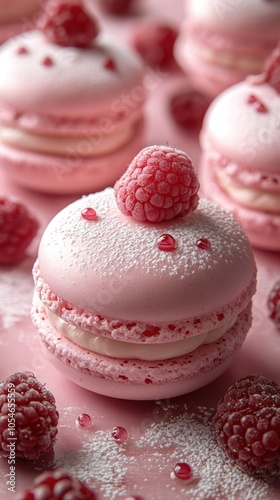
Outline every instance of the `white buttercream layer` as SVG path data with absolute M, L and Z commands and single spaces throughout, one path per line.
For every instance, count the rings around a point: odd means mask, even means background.
M 237 54 L 233 52 L 219 49 L 219 51 L 211 47 L 192 42 L 192 50 L 196 50 L 195 51 L 198 57 L 209 63 L 230 68 L 240 70 L 244 70 L 248 73 L 255 73 L 260 71 L 262 67 L 263 63 L 263 58 L 255 56 L 250 56 L 242 55 L 239 53 Z
M 97 129 L 96 134 L 81 134 L 80 136 L 52 135 L 34 134 L 18 128 L 0 124 L 0 141 L 16 148 L 46 154 L 53 154 L 63 156 L 76 154 L 83 157 L 94 157 L 98 155 L 108 153 L 117 149 L 127 143 L 131 138 L 135 131 L 135 125 L 130 125 L 120 130 L 105 134 L 100 134 Z
M 60 334 L 86 350 L 110 357 L 125 359 L 139 359 L 147 361 L 155 361 L 169 359 L 187 354 L 204 344 L 209 344 L 215 342 L 220 338 L 232 327 L 236 320 L 236 317 L 220 326 L 209 331 L 183 340 L 172 342 L 157 344 L 150 344 L 146 345 L 120 341 L 103 337 L 92 333 L 70 324 L 45 308 L 46 314 L 50 323 L 53 325 Z
M 217 166 L 214 171 L 220 185 L 229 196 L 238 203 L 249 208 L 256 210 L 265 211 L 273 213 L 280 213 L 280 193 L 272 192 L 254 188 L 244 185 L 234 180 L 222 171 Z

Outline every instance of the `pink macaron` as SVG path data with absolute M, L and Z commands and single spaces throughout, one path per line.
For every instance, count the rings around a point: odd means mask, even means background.
M 215 379 L 226 370 L 241 347 L 251 323 L 251 301 L 256 286 L 256 270 L 251 245 L 239 224 L 221 208 L 204 199 L 198 199 L 198 179 L 188 156 L 182 151 L 167 146 L 151 146 L 140 151 L 116 185 L 101 192 L 85 196 L 59 212 L 49 224 L 42 237 L 37 261 L 34 266 L 35 291 L 32 317 L 47 357 L 59 370 L 76 383 L 94 392 L 118 398 L 146 400 L 173 397 L 195 390 Z
M 82 193 L 95 191 L 114 184 L 142 145 L 143 113 L 146 91 L 143 82 L 143 64 L 140 58 L 130 47 L 100 31 L 98 22 L 86 12 L 79 1 L 49 0 L 38 22 L 38 29 L 17 37 L 5 43 L 0 51 L 1 76 L 0 83 L 0 163 L 5 173 L 16 182 L 31 189 L 53 193 Z
M 182 26 L 180 35 L 176 44 L 175 53 L 178 64 L 186 71 L 194 86 L 202 92 L 214 97 L 227 88 L 241 81 L 249 74 L 256 74 L 260 72 L 266 58 L 279 42 L 280 10 L 280 3 L 276 1 L 262 0 L 229 1 L 217 0 L 185 0 L 186 6 L 186 20 Z
M 34 26 L 34 20 L 40 4 L 39 0 L 0 0 L 0 45 L 8 39 L 20 33 L 22 33 Z
M 243 82 L 231 87 L 218 96 L 211 104 L 206 114 L 202 128 L 201 137 L 202 154 L 200 168 L 200 176 L 202 189 L 206 197 L 220 204 L 227 210 L 233 213 L 242 225 L 253 245 L 268 250 L 280 250 L 280 129 L 279 125 L 280 107 L 280 52 L 278 48 L 268 62 L 266 72 L 259 76 L 249 77 Z

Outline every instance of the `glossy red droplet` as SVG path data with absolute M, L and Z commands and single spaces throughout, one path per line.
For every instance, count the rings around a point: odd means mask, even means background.
M 54 65 L 54 62 L 52 58 L 48 56 L 46 57 L 42 60 L 43 65 L 49 67 Z
M 172 235 L 167 234 L 163 234 L 158 238 L 157 243 L 157 245 L 159 250 L 168 251 L 173 251 L 176 247 L 176 242 Z
M 206 238 L 202 238 L 198 240 L 197 240 L 196 244 L 198 248 L 209 251 L 211 250 L 211 245 L 210 241 Z
M 112 58 L 108 58 L 104 63 L 104 67 L 107 69 L 115 71 L 116 69 L 116 65 L 113 59 Z
M 267 107 L 264 104 L 259 98 L 252 94 L 250 96 L 249 94 L 248 101 L 246 101 L 250 104 L 254 105 L 255 103 L 255 108 L 257 112 L 259 112 L 264 113 L 268 111 Z
M 252 95 L 249 95 L 248 99 L 248 103 L 251 104 L 256 102 L 257 100 L 257 99 L 254 95 L 250 94 Z
M 117 426 L 113 428 L 111 434 L 113 438 L 120 441 L 124 441 L 128 438 L 128 434 L 126 430 L 126 429 L 122 428 L 124 427 Z
M 89 207 L 87 208 L 85 208 L 82 212 L 82 216 L 85 220 L 92 221 L 97 219 L 97 215 L 95 210 L 93 208 Z
M 26 47 L 22 46 L 20 46 L 17 50 L 17 54 L 22 55 L 26 54 L 28 53 L 28 49 Z
M 256 109 L 258 113 L 259 112 L 263 113 L 267 112 L 267 110 L 266 106 L 262 103 L 260 103 Z
M 193 476 L 193 472 L 190 466 L 186 463 L 178 463 L 175 465 L 174 472 L 175 476 L 180 479 L 185 480 L 190 480 Z
M 91 418 L 88 414 L 84 413 L 83 413 L 78 416 L 77 421 L 79 425 L 79 426 L 87 428 L 88 426 L 89 428 L 92 422 Z

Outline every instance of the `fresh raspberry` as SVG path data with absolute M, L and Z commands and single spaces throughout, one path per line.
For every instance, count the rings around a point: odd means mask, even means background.
M 72 476 L 68 473 L 60 469 L 52 471 L 47 471 L 41 474 L 34 480 L 33 487 L 31 490 L 27 490 L 17 496 L 15 500 L 35 500 L 39 499 L 46 500 L 95 500 L 95 494 L 84 484 L 78 479 Z
M 272 53 L 271 55 L 266 61 L 264 69 L 265 73 L 265 81 L 267 82 L 276 89 L 279 94 L 280 92 L 280 43 Z
M 38 17 L 37 24 L 38 29 L 42 31 L 50 42 L 63 46 L 73 46 L 83 48 L 91 46 L 93 40 L 97 35 L 99 31 L 99 27 L 97 21 L 86 13 L 79 0 L 48 0 L 41 15 Z
M 128 215 L 139 221 L 160 222 L 164 220 L 168 220 L 191 213 L 197 207 L 198 201 L 198 196 L 199 182 L 191 161 L 185 152 L 172 147 L 162 146 L 150 146 L 142 150 L 132 161 L 127 170 L 115 185 L 115 194 L 118 207 L 123 214 Z
M 100 2 L 100 6 L 109 13 L 115 15 L 121 15 L 126 14 L 129 10 L 133 1 L 134 0 L 99 0 Z
M 269 294 L 267 303 L 269 311 L 269 316 L 271 320 L 275 323 L 276 327 L 280 330 L 280 280 L 274 284 L 274 285 L 272 289 Z
M 228 389 L 223 399 L 219 402 L 213 422 L 218 442 L 230 458 L 235 462 L 238 467 L 248 474 L 263 477 L 275 477 L 280 475 L 280 388 L 276 383 L 263 376 L 248 376 L 241 379 Z
M 36 234 L 39 226 L 38 223 L 33 216 L 29 213 L 24 205 L 17 203 L 6 198 L 0 197 L 0 264 L 13 264 L 20 260 L 24 257 L 26 249 Z
M 56 409 L 54 396 L 36 379 L 33 373 L 29 372 L 18 372 L 8 377 L 5 381 L 0 384 L 0 455 L 9 456 L 12 442 L 14 445 L 14 452 L 16 457 L 32 460 L 36 460 L 42 455 L 51 449 L 56 439 L 58 419 L 58 413 Z
M 173 51 L 175 41 L 178 35 L 178 31 L 168 25 L 156 23 L 144 23 L 135 28 L 131 40 L 133 46 L 147 64 L 152 67 L 167 67 L 175 64 L 175 61 Z
M 189 129 L 197 129 L 201 128 L 204 116 L 211 101 L 205 96 L 199 92 L 194 90 L 189 90 L 178 94 L 174 95 L 170 100 L 169 104 L 171 113 L 174 120 L 178 125 L 184 128 Z

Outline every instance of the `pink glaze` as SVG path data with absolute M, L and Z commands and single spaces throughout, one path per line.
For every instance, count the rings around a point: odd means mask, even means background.
M 200 200 L 199 207 L 191 214 L 160 224 L 139 223 L 121 214 L 117 207 L 113 190 L 109 188 L 105 191 L 84 197 L 65 208 L 52 220 L 45 231 L 40 244 L 38 261 L 42 278 L 52 292 L 75 307 L 117 320 L 162 324 L 184 321 L 190 318 L 213 315 L 220 309 L 231 303 L 238 304 L 242 310 L 251 298 L 255 272 L 255 266 L 251 247 L 241 228 L 230 215 L 206 200 Z M 169 252 L 158 250 L 157 241 L 162 233 L 172 234 L 178 244 L 176 250 Z M 97 221 L 87 222 L 81 215 L 83 208 L 93 207 L 98 217 Z M 211 252 L 198 248 L 195 242 L 206 237 L 211 243 Z
M 178 62 L 189 75 L 197 87 L 213 96 L 219 93 L 226 88 L 244 79 L 247 74 L 260 72 L 265 59 L 275 47 L 279 40 L 280 6 L 279 2 L 263 0 L 249 0 L 237 2 L 214 0 L 186 0 L 186 21 L 182 27 L 175 52 Z
M 245 229 L 254 245 L 275 250 L 280 249 L 280 130 L 279 126 L 280 104 L 280 94 L 269 84 L 256 84 L 255 78 L 250 78 L 225 91 L 214 100 L 206 114 L 201 133 L 201 143 L 203 154 L 201 161 L 201 182 L 202 190 L 207 197 L 218 202 L 237 217 Z M 222 174 L 225 185 L 221 185 Z
M 39 331 L 40 338 L 47 355 L 56 368 L 77 384 L 94 392 L 117 398 L 144 400 L 173 397 L 193 391 L 209 383 L 219 376 L 226 370 L 241 347 L 251 323 L 251 303 L 239 317 L 234 326 L 219 340 L 212 344 L 201 346 L 190 354 L 169 360 L 154 362 L 150 361 L 114 359 L 92 353 L 59 336 L 55 328 L 51 327 L 42 308 L 35 303 L 32 314 L 33 320 Z

